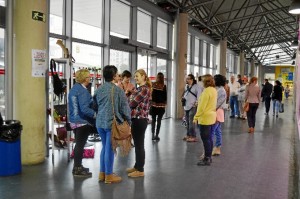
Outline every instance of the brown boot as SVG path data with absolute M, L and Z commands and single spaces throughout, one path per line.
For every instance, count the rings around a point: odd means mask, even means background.
M 213 147 L 212 156 L 215 156 L 216 154 L 217 147 Z
M 215 155 L 217 156 L 221 155 L 221 151 L 220 148 L 222 147 L 216 147 Z
M 251 133 L 254 133 L 254 128 L 252 127 L 251 129 Z
M 107 184 L 114 183 L 118 183 L 122 181 L 122 178 L 118 176 L 115 174 L 109 174 L 111 175 L 106 175 L 105 178 L 105 183 Z
M 104 172 L 100 172 L 99 175 L 99 179 L 98 177 L 99 181 L 100 182 L 106 181 L 105 180 L 105 173 Z

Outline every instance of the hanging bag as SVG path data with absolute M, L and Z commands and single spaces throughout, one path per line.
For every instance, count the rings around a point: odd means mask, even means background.
M 51 59 L 50 62 L 50 68 L 53 79 L 53 80 L 52 84 L 53 82 L 54 94 L 55 94 L 60 98 L 62 98 L 62 96 L 64 92 L 66 87 L 65 85 L 59 77 L 57 72 L 56 69 L 56 65 L 55 60 Z
M 111 129 L 112 135 L 111 137 L 113 150 L 116 154 L 116 148 L 119 147 L 120 147 L 121 156 L 125 156 L 128 155 L 132 147 L 131 142 L 132 137 L 131 132 L 131 128 L 127 121 L 125 121 L 122 123 L 118 123 L 116 117 L 114 107 L 114 86 L 115 88 L 114 84 L 111 93 L 111 97 L 113 113 L 112 130 Z

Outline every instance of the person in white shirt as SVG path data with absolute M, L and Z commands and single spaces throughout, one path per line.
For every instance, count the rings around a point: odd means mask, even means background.
M 240 84 L 236 81 L 234 76 L 231 76 L 230 81 L 228 85 L 230 89 L 230 105 L 231 113 L 230 118 L 239 117 L 240 115 L 239 107 L 238 102 L 238 91 L 240 87 Z

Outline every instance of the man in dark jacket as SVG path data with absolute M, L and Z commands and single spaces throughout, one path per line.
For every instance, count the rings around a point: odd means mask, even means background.
M 273 85 L 268 82 L 268 79 L 265 79 L 265 83 L 262 90 L 262 97 L 264 98 L 265 102 L 265 106 L 266 110 L 265 115 L 268 115 L 270 107 L 271 96 L 273 89 Z

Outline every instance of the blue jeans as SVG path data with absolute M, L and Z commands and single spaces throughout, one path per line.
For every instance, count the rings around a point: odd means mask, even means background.
M 212 136 L 215 136 L 216 137 L 216 141 L 215 145 L 216 147 L 220 147 L 222 144 L 222 137 L 221 124 L 220 122 L 216 122 L 212 127 L 212 132 L 213 130 Z
M 277 113 L 275 114 L 278 115 L 280 102 L 279 100 L 273 100 L 273 114 Z
M 236 96 L 230 96 L 230 104 L 231 112 L 231 116 L 237 115 L 240 116 L 239 108 L 238 103 L 238 97 Z
M 189 110 L 185 110 L 185 115 L 187 126 L 187 136 L 196 137 L 195 126 L 193 123 L 193 120 L 197 110 L 197 107 L 194 107 Z
M 102 148 L 100 156 L 100 172 L 105 172 L 106 175 L 109 175 L 113 173 L 114 154 L 112 147 L 111 138 L 111 129 L 109 129 L 97 128 L 97 129 L 102 141 Z

